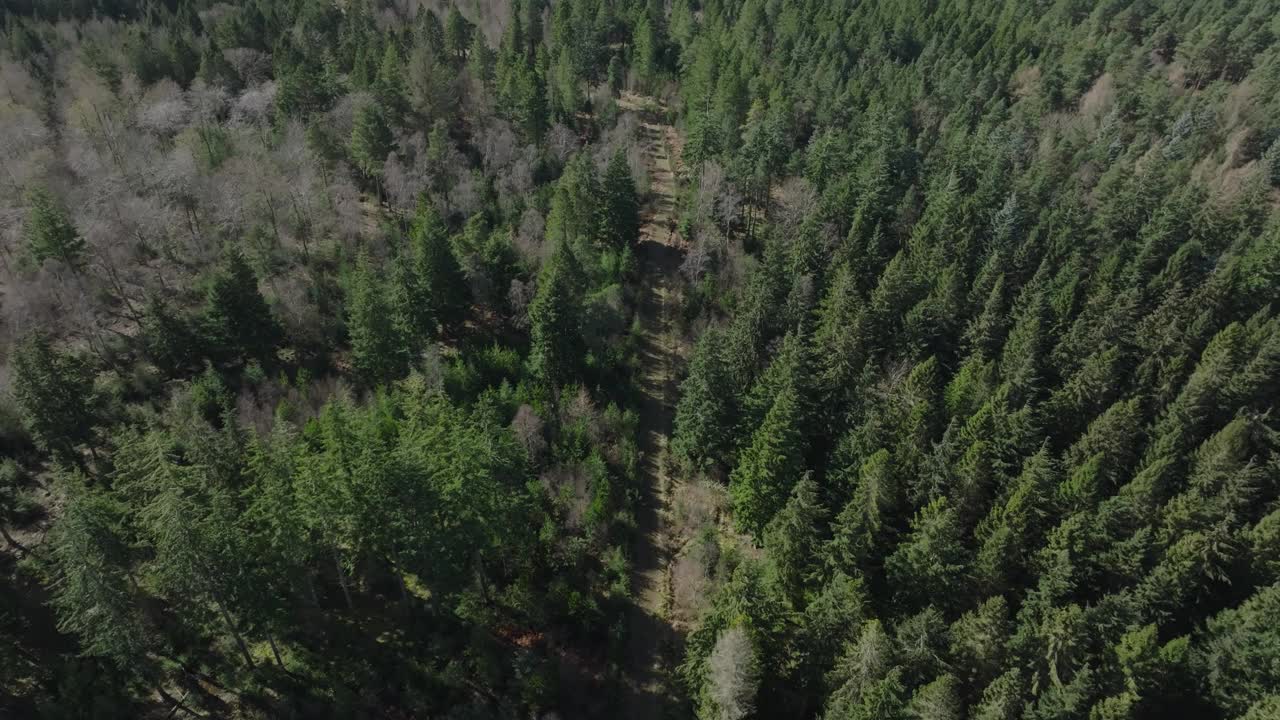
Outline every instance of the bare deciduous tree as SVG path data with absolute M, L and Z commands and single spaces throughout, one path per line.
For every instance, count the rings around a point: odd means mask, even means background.
M 544 422 L 535 412 L 531 406 L 524 404 L 518 408 L 511 424 L 512 431 L 532 462 L 536 463 L 540 461 L 547 448 L 547 443 L 544 433 Z
M 708 679 L 710 696 L 714 704 L 712 718 L 719 720 L 740 720 L 753 713 L 760 677 L 760 670 L 756 651 L 744 628 L 740 626 L 735 626 L 723 632 L 718 639 L 708 660 L 709 670 Z

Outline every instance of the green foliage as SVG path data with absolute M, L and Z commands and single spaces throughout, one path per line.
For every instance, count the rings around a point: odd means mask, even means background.
M 93 390 L 93 376 L 89 364 L 80 357 L 55 347 L 47 334 L 37 331 L 27 335 L 16 347 L 12 358 L 13 380 L 13 393 L 28 432 L 37 443 L 67 460 L 78 459 L 76 446 L 91 439 L 94 421 L 92 408 Z
M 27 249 L 37 264 L 50 260 L 55 260 L 78 272 L 81 268 L 86 245 L 84 238 L 79 235 L 62 203 L 46 190 L 38 187 L 27 192 L 28 211 L 23 226 L 23 233 Z
M 392 146 L 392 134 L 384 111 L 380 104 L 370 103 L 360 108 L 356 113 L 348 146 L 351 158 L 357 168 L 368 178 L 377 178 L 381 173 L 383 165 Z
M 638 200 L 628 161 L 623 150 L 618 150 L 610 159 L 601 182 L 601 209 L 603 216 L 601 220 L 601 232 L 605 243 L 620 246 L 631 245 L 638 242 L 640 225 Z
M 531 374 L 549 389 L 557 389 L 570 380 L 581 359 L 581 308 L 577 290 L 579 273 L 576 260 L 568 244 L 562 241 L 556 247 L 551 258 L 539 275 L 537 292 L 529 307 L 529 315 L 531 343 L 529 365 Z
M 352 364 L 361 377 L 371 384 L 386 382 L 402 375 L 407 369 L 410 358 L 409 340 L 402 326 L 396 322 L 388 292 L 389 288 L 375 275 L 367 254 L 358 259 L 349 292 L 347 323 L 352 352 Z
M 781 389 L 760 426 L 744 449 L 730 477 L 729 488 L 733 503 L 735 520 L 741 529 L 759 539 L 763 538 L 764 528 L 782 508 L 793 487 L 800 479 L 805 441 L 799 429 L 799 400 L 794 388 L 788 385 Z
M 680 387 L 680 399 L 676 409 L 672 446 L 675 452 L 699 466 L 705 467 L 726 457 L 729 449 L 734 397 L 724 356 L 723 335 L 719 330 L 711 329 L 703 334 L 690 362 L 688 375 Z
M 213 274 L 207 289 L 202 323 L 207 341 L 216 354 L 231 359 L 257 358 L 266 360 L 281 341 L 281 330 L 258 287 L 258 280 L 241 252 L 233 248 L 225 251 L 223 261 Z

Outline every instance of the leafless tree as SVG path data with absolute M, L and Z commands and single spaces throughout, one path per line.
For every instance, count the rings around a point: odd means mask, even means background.
M 270 55 L 256 49 L 240 47 L 224 49 L 222 53 L 224 58 L 246 85 L 256 85 L 265 81 L 271 76 L 272 62 Z
M 515 278 L 511 283 L 507 296 L 508 304 L 511 310 L 512 324 L 519 328 L 527 329 L 529 325 L 527 310 L 534 296 L 536 288 L 534 281 L 526 282 Z
M 257 128 L 266 128 L 270 122 L 271 114 L 274 110 L 277 87 L 273 80 L 247 88 L 233 103 L 231 109 L 231 121 L 236 124 L 251 126 Z
M 186 96 L 176 83 L 166 78 L 156 83 L 148 90 L 136 112 L 137 124 L 147 131 L 166 137 L 171 136 L 186 127 L 190 120 L 191 110 Z
M 567 162 L 578 149 L 580 144 L 577 135 L 565 125 L 557 123 L 547 133 L 547 144 L 548 150 L 553 158 L 562 165 Z
M 708 682 L 710 686 L 710 696 L 715 705 L 713 717 L 719 720 L 740 720 L 754 713 L 756 696 L 760 679 L 760 669 L 756 651 L 744 628 L 738 625 L 723 632 L 718 639 L 708 660 L 709 668 Z
M 545 246 L 545 220 L 539 211 L 533 207 L 528 207 L 522 214 L 515 238 L 515 247 L 528 264 L 536 268 L 544 261 L 548 250 Z
M 526 451 L 531 461 L 535 463 L 539 462 L 547 448 L 547 443 L 544 433 L 545 423 L 535 412 L 531 406 L 524 404 L 518 408 L 511 425 L 512 430 L 517 440 Z

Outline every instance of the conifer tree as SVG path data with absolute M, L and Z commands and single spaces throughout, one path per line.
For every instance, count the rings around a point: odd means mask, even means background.
M 68 501 L 50 538 L 53 566 L 58 580 L 52 602 L 59 618 L 58 629 L 77 635 L 86 654 L 107 658 L 123 669 L 137 669 L 145 662 L 152 635 L 128 576 L 129 557 L 125 542 L 118 534 L 121 508 L 104 494 L 86 489 L 77 489 Z
M 206 295 L 203 323 L 212 351 L 219 355 L 228 355 L 233 358 L 252 358 L 265 359 L 281 341 L 281 330 L 258 287 L 258 280 L 239 250 L 233 248 L 226 251 L 223 262 L 214 273 Z
M 74 271 L 80 271 L 86 244 L 73 225 L 65 207 L 44 188 L 34 188 L 26 194 L 29 208 L 23 227 L 23 231 L 28 251 L 37 263 L 53 260 L 63 263 Z
M 680 386 L 680 398 L 676 410 L 672 447 L 676 453 L 702 468 L 726 459 L 730 446 L 735 394 L 731 386 L 724 357 L 723 334 L 719 329 L 710 329 L 702 335 L 691 359 L 688 376 Z
M 91 439 L 94 419 L 92 410 L 93 378 L 89 366 L 81 358 L 56 348 L 47 334 L 37 331 L 24 338 L 16 348 L 12 358 L 13 380 L 13 393 L 27 430 L 38 444 L 66 459 L 76 459 L 76 446 Z
M 375 181 L 380 177 L 385 160 L 392 147 L 392 135 L 385 113 L 378 103 L 368 103 L 357 111 L 348 146 L 353 162 L 366 178 Z
M 582 319 L 577 288 L 577 269 L 573 251 L 562 241 L 556 247 L 551 258 L 539 275 L 537 291 L 528 311 L 531 330 L 531 344 L 529 360 L 530 371 L 546 388 L 556 390 L 572 377 L 573 370 L 581 360 L 582 347 L 581 328 Z
M 367 255 L 359 257 L 353 277 L 349 300 L 347 324 L 352 348 L 352 364 L 363 379 L 372 384 L 387 382 L 403 374 L 407 368 L 410 357 L 408 338 L 404 335 L 403 328 L 397 325 L 387 294 L 387 287 L 374 273 Z
M 619 149 L 610 159 L 601 183 L 602 200 L 601 205 L 602 217 L 602 231 L 605 243 L 617 247 L 624 247 L 636 243 L 639 238 L 639 205 L 627 158 L 623 150 Z
M 762 539 L 764 528 L 783 506 L 794 485 L 800 480 L 804 448 L 804 440 L 799 428 L 800 412 L 799 399 L 795 388 L 788 385 L 781 389 L 760 426 L 742 452 L 737 465 L 730 476 L 730 494 L 733 500 L 735 520 L 743 531 L 750 533 L 758 541 Z
M 819 501 L 816 483 L 807 475 L 796 484 L 786 505 L 770 522 L 765 534 L 765 548 L 776 565 L 783 589 L 793 606 L 799 608 L 804 606 L 804 589 L 812 577 L 816 574 L 820 537 L 819 533 L 824 513 Z

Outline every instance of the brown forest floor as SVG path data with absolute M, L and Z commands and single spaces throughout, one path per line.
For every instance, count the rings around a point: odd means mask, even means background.
M 618 103 L 625 110 L 638 112 L 642 118 L 641 133 L 649 179 L 649 194 L 643 210 L 639 251 L 642 273 L 639 313 L 643 336 L 641 387 L 643 394 L 640 410 L 641 490 L 636 506 L 637 530 L 631 549 L 633 605 L 628 616 L 628 636 L 624 671 L 633 696 L 626 699 L 623 717 L 656 720 L 673 714 L 677 697 L 672 686 L 674 669 L 680 658 L 680 635 L 671 623 L 673 539 L 670 516 L 673 477 L 668 473 L 668 442 L 674 415 L 682 353 L 680 334 L 673 319 L 678 315 L 680 285 L 675 281 L 684 255 L 684 243 L 677 230 L 676 197 L 678 159 L 672 160 L 672 149 L 678 150 L 680 140 L 674 128 L 664 120 L 665 110 L 649 99 L 625 93 Z

